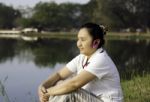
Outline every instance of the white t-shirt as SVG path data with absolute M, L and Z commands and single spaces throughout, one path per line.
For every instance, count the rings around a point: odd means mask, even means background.
M 84 70 L 85 70 L 97 76 L 97 78 L 88 83 L 82 87 L 84 89 L 90 92 L 91 93 L 95 94 L 96 96 L 100 96 L 103 101 L 106 102 L 122 102 L 123 98 L 122 91 L 120 84 L 120 79 L 118 71 L 115 65 L 108 55 L 107 55 L 106 51 L 101 48 L 99 48 L 90 58 L 88 61 L 86 66 L 84 66 L 87 60 L 87 56 L 80 54 L 68 63 L 66 66 L 70 71 L 77 74 Z

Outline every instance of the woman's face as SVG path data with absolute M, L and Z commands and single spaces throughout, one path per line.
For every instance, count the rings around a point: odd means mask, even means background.
M 93 51 L 94 53 L 96 49 L 92 48 L 92 38 L 89 33 L 87 29 L 85 28 L 83 28 L 79 30 L 78 35 L 77 47 L 79 48 L 80 52 L 81 53 L 87 56 L 91 56 L 89 55 L 93 54 Z

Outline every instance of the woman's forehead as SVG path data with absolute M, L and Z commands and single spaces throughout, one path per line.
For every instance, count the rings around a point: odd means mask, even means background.
M 80 29 L 78 33 L 78 37 L 90 37 L 88 30 L 85 28 L 81 28 L 83 29 Z

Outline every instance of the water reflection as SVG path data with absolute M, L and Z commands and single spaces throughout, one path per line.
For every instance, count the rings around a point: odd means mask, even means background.
M 47 40 L 49 39 L 43 39 L 45 40 L 40 40 L 36 42 L 25 42 L 21 40 L 0 40 L 0 61 L 1 63 L 7 60 L 11 60 L 13 57 L 18 56 L 19 56 L 20 60 L 22 60 L 26 59 L 28 61 L 33 60 L 36 65 L 39 66 L 53 66 L 57 63 L 62 63 L 66 62 L 75 56 L 78 52 L 75 41 L 67 40 L 61 40 L 53 39 Z
M 7 60 L 11 60 L 15 55 L 15 49 L 14 51 L 15 47 L 17 41 L 16 40 L 4 39 L 0 39 L 0 61 L 1 63 L 6 61 Z
M 76 47 L 76 41 L 74 40 L 64 40 L 52 39 L 48 39 L 40 40 L 36 42 L 26 42 L 19 40 L 2 40 L 1 38 L 0 43 L 0 63 L 4 63 L 5 61 L 12 60 L 16 55 L 20 61 L 25 60 L 29 62 L 32 61 L 39 67 L 37 68 L 53 67 L 58 63 L 65 63 L 72 59 L 72 58 L 78 54 L 78 51 Z M 138 40 L 133 41 L 129 40 L 107 40 L 105 46 L 109 54 L 112 58 L 116 64 L 119 70 L 122 79 L 130 79 L 132 76 L 137 75 L 142 75 L 150 72 L 149 70 L 150 62 L 149 57 L 150 59 L 150 55 L 149 53 L 150 49 L 150 45 L 149 41 L 145 40 Z

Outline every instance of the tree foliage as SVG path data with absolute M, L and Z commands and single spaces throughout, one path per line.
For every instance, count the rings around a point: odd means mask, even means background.
M 32 26 L 36 27 L 38 26 L 42 26 L 44 28 L 51 30 L 61 30 L 59 29 L 63 30 L 67 29 L 67 30 L 78 27 L 80 25 L 85 22 L 89 19 L 87 14 L 84 12 L 82 11 L 86 11 L 83 9 L 83 5 L 77 4 L 68 3 L 56 4 L 55 2 L 45 3 L 39 2 L 34 8 L 34 13 L 32 17 L 30 19 L 32 23 Z M 25 22 L 24 23 L 25 25 Z
M 1 3 L 0 4 L 0 28 L 11 28 L 15 26 L 15 20 L 19 17 L 21 17 L 21 15 L 19 11 L 14 9 L 11 7 L 5 5 Z
M 145 28 L 150 27 L 150 19 L 149 21 L 150 13 L 150 1 L 148 0 L 91 0 L 89 3 L 94 7 L 92 15 L 93 21 L 98 22 L 104 23 L 105 24 L 109 26 L 114 29 L 127 28 Z
M 95 22 L 99 24 L 103 24 L 107 26 L 113 30 L 117 31 L 121 29 L 130 28 L 136 29 L 139 28 L 145 29 L 150 28 L 150 0 L 91 0 L 86 4 L 78 4 L 66 3 L 58 4 L 54 2 L 46 2 L 48 3 L 41 2 L 37 3 L 35 7 L 33 7 L 31 13 L 29 17 L 24 17 L 20 18 L 21 16 L 20 12 L 17 10 L 15 10 L 11 7 L 6 6 L 2 4 L 0 4 L 0 28 L 10 28 L 15 26 L 30 27 L 41 27 L 47 30 L 56 31 L 61 30 L 65 30 L 69 31 L 73 28 L 77 28 L 82 24 L 86 22 Z

